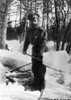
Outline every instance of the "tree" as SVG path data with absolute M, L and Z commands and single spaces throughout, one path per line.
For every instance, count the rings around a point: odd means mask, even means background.
M 7 2 L 6 0 L 0 0 L 0 49 L 3 49 L 5 46 L 6 33 L 6 20 L 7 10 L 7 5 L 8 7 Z
M 6 23 L 6 19 L 8 8 L 8 7 L 11 3 L 13 0 L 0 0 L 0 49 L 4 49 L 5 47 L 6 33 L 6 25 L 7 27 Z

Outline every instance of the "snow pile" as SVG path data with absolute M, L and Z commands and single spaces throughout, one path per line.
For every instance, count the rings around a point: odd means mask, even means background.
M 48 51 L 52 51 L 55 50 L 55 45 L 53 41 L 48 41 L 46 45 L 48 49 Z
M 46 66 L 50 66 L 50 67 L 58 69 L 63 71 L 67 71 L 67 69 L 70 70 L 69 68 L 71 67 L 69 65 L 68 68 L 66 67 L 68 63 L 69 59 L 70 61 L 70 56 L 68 55 L 66 51 L 56 51 L 58 52 L 54 51 L 52 51 L 50 52 L 44 53 L 43 58 L 43 62 Z
M 13 84 L 9 82 L 8 86 L 7 84 L 6 86 L 6 69 L 0 62 L 0 100 L 37 100 L 39 98 L 40 94 L 40 92 L 38 91 L 25 91 L 25 87 L 19 84 L 17 83 L 19 82 L 16 82 Z
M 64 75 L 62 76 L 61 73 L 57 72 L 51 69 L 47 68 L 46 70 L 45 79 L 46 80 L 45 89 L 42 97 L 44 98 L 57 99 L 71 99 L 71 91 L 69 91 L 70 87 L 67 86 L 70 84 L 71 84 L 71 75 L 69 74 L 62 73 Z M 61 77 L 60 77 L 56 74 L 59 74 Z M 58 80 L 60 81 L 57 81 Z
M 26 64 L 31 62 L 31 57 L 27 56 L 28 55 L 23 55 L 22 53 L 14 51 L 11 52 L 6 50 L 0 50 L 0 62 L 4 65 L 8 65 L 14 67 L 19 67 Z
M 50 51 L 52 52 L 44 53 L 43 61 L 45 65 L 51 67 L 52 69 L 51 69 L 47 67 L 46 76 L 45 74 L 46 86 L 47 84 L 46 88 L 48 86 L 48 82 L 50 82 L 50 83 L 53 88 L 55 85 L 56 90 L 58 86 L 59 87 L 58 90 L 60 89 L 60 84 L 63 85 L 71 90 L 71 64 L 69 63 L 68 63 L 70 59 L 70 57 L 67 53 L 66 51 L 56 51 L 58 52 L 54 51 Z M 54 68 L 58 70 L 59 70 L 63 71 L 61 72 L 54 70 L 53 71 Z M 65 89 L 65 87 L 63 91 L 67 91 Z M 61 88 L 63 88 L 62 86 Z M 62 89 L 61 90 L 62 92 Z
M 20 86 L 17 82 L 13 84 L 9 83 L 10 84 L 6 86 L 5 84 L 0 84 L 0 100 L 37 100 L 39 98 L 40 94 L 40 92 L 38 91 L 32 91 L 34 92 L 30 91 L 25 91 L 25 89 L 21 84 Z
M 12 40 L 14 41 L 10 40 L 12 41 L 6 41 L 6 45 L 7 43 L 9 48 L 10 46 L 11 50 L 15 51 L 19 51 L 19 47 L 21 49 L 20 47 L 21 43 L 20 45 L 19 40 Z
M 11 51 L 23 52 L 23 48 L 24 42 L 23 40 L 20 44 L 19 40 L 15 40 L 7 41 L 6 39 L 6 44 L 7 44 L 10 49 L 11 47 Z M 31 47 L 33 46 L 29 45 L 27 52 L 30 54 L 31 54 Z

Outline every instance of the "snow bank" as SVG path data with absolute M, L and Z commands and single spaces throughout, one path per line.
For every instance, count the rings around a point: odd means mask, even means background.
M 68 87 L 69 84 L 71 84 L 71 75 L 70 74 L 65 74 L 65 73 L 59 73 L 51 69 L 48 68 L 46 68 L 45 80 L 46 80 L 46 83 L 45 83 L 45 89 L 44 89 L 44 92 L 42 98 L 46 98 L 47 99 L 47 98 L 50 98 L 50 99 L 71 99 L 71 91 L 67 90 L 70 89 L 70 87 Z M 60 80 L 57 82 L 57 80 Z M 61 75 L 61 74 L 63 74 Z M 62 75 L 64 75 L 62 76 Z M 59 77 L 60 76 L 60 77 Z
M 40 92 L 38 91 L 25 91 L 25 87 L 21 85 L 20 85 L 16 82 L 13 84 L 9 82 L 8 86 L 7 84 L 6 86 L 6 70 L 4 66 L 3 68 L 3 66 L 0 62 L 0 100 L 37 100 L 39 97 L 40 96 Z M 30 57 L 25 56 L 18 52 L 12 52 L 4 50 L 0 50 L 0 60 L 3 64 L 7 64 L 6 63 L 11 65 L 20 66 L 18 65 L 22 64 L 32 61 L 28 58 Z
M 20 44 L 19 40 L 15 40 L 11 41 L 13 40 L 7 41 L 6 39 L 6 43 L 11 50 L 12 51 L 23 52 L 23 48 L 24 42 L 23 40 Z M 31 54 L 31 47 L 33 46 L 29 45 L 27 52 L 30 54 Z
M 45 77 L 45 79 L 48 86 L 48 82 L 51 82 L 53 84 L 58 84 L 65 85 L 65 86 L 70 88 L 71 90 L 71 64 L 69 63 L 68 63 L 70 59 L 70 57 L 67 53 L 66 51 L 56 51 L 58 52 L 54 51 L 49 52 L 45 53 L 44 54 L 43 61 L 45 65 L 50 66 L 52 69 L 51 69 L 47 67 L 47 69 Z M 58 69 L 56 70 L 60 70 L 63 72 L 61 73 L 55 70 L 53 70 L 53 68 Z
M 11 50 L 15 51 L 19 51 L 19 47 L 21 51 L 22 48 L 20 48 L 21 43 L 20 45 L 19 40 L 15 40 L 11 41 L 13 40 L 9 41 L 6 40 L 6 45 L 7 43 L 9 48 L 10 46 Z M 21 45 L 21 47 L 22 47 L 22 46 Z
M 48 51 L 52 51 L 55 50 L 55 45 L 53 41 L 48 41 L 46 45 L 48 49 Z
M 40 92 L 38 91 L 32 91 L 34 92 L 30 91 L 25 91 L 25 89 L 21 84 L 20 86 L 17 82 L 13 84 L 9 83 L 9 85 L 7 85 L 7 86 L 3 84 L 4 85 L 0 84 L 0 100 L 37 100 L 39 98 L 40 94 Z
M 70 56 L 68 55 L 66 51 L 56 51 L 58 52 L 54 51 L 52 51 L 50 52 L 44 53 L 43 58 L 43 62 L 44 64 L 53 68 L 55 68 L 63 71 L 67 71 L 68 70 L 66 69 L 71 70 L 70 67 L 71 65 L 68 65 L 69 68 L 67 68 L 68 61 L 70 60 Z
M 27 56 L 28 55 L 23 55 L 22 53 L 15 51 L 11 51 L 13 52 L 5 50 L 0 50 L 0 62 L 4 65 L 9 65 L 13 67 L 19 67 L 26 64 L 31 62 L 31 57 Z

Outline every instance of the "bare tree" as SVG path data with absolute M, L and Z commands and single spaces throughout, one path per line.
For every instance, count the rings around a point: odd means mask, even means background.
M 8 4 L 6 0 L 0 0 L 0 47 L 2 50 L 5 46 L 6 33 L 6 20 L 7 10 L 7 5 L 8 7 L 7 3 Z

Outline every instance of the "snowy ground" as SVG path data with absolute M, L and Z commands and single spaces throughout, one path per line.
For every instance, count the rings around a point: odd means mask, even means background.
M 52 49 L 50 52 L 44 53 L 43 62 L 45 65 L 50 67 L 51 68 L 46 67 L 46 73 L 45 78 L 46 82 L 44 91 L 41 99 L 40 100 L 46 100 L 57 99 L 61 100 L 59 99 L 67 100 L 67 99 L 71 100 L 71 63 L 69 61 L 71 57 L 71 56 L 70 56 L 65 52 L 67 51 L 58 51 L 60 52 L 52 51 L 53 49 L 54 51 L 53 47 Z M 29 56 L 21 54 L 23 46 L 22 45 L 23 43 L 20 44 L 18 40 L 17 42 L 16 40 L 15 41 L 11 41 L 7 42 L 9 41 L 5 42 L 8 44 L 12 51 L 10 51 L 0 50 L 0 62 L 2 63 L 0 66 L 0 100 L 39 100 L 40 93 L 39 91 L 33 91 L 35 92 L 29 91 L 25 91 L 25 87 L 20 84 L 18 84 L 18 82 L 13 83 L 15 84 L 10 83 L 6 86 L 4 79 L 5 81 L 5 74 L 2 74 L 8 69 L 3 69 L 5 68 L 1 65 L 7 65 L 5 64 L 12 65 L 9 67 L 13 68 L 16 67 L 14 68 L 21 66 L 22 64 L 26 64 L 31 62 L 31 58 Z M 28 53 L 32 54 L 31 53 L 31 45 L 28 50 Z M 31 67 L 32 66 L 28 66 L 29 70 Z M 26 69 L 21 69 L 24 70 Z M 1 70 L 2 68 L 2 72 Z M 59 71 L 60 69 L 60 73 Z M 58 70 L 55 70 L 56 69 Z

